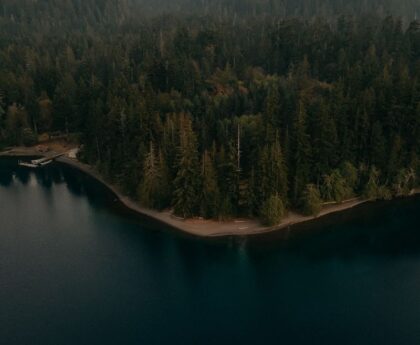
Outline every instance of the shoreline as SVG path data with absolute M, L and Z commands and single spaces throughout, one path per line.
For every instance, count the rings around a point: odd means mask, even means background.
M 222 221 L 198 219 L 184 219 L 176 217 L 169 211 L 157 211 L 141 207 L 138 203 L 119 191 L 117 187 L 104 180 L 102 176 L 91 166 L 69 157 L 61 156 L 54 161 L 69 166 L 86 174 L 93 178 L 102 184 L 112 192 L 123 206 L 136 213 L 150 218 L 165 225 L 193 236 L 213 238 L 222 237 L 245 236 L 265 234 L 286 229 L 294 225 L 308 222 L 319 219 L 328 215 L 345 211 L 366 203 L 375 201 L 359 198 L 361 197 L 350 199 L 341 203 L 325 203 L 319 215 L 315 216 L 306 216 L 290 211 L 280 224 L 268 227 L 261 224 L 258 220 L 247 218 L 236 219 L 229 221 Z M 0 157 L 47 156 L 47 154 L 39 152 L 30 148 L 22 148 L 0 152 Z M 409 196 L 420 194 L 420 189 L 415 189 Z

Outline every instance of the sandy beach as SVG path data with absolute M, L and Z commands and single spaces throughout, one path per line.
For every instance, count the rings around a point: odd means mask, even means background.
M 170 210 L 164 211 L 156 211 L 142 207 L 135 201 L 124 195 L 113 185 L 104 180 L 100 174 L 92 167 L 66 155 L 56 158 L 57 162 L 70 166 L 91 176 L 103 184 L 112 191 L 122 204 L 129 209 L 142 215 L 150 217 L 166 225 L 194 236 L 205 237 L 242 236 L 261 234 L 281 230 L 296 224 L 306 222 L 317 219 L 330 214 L 344 211 L 371 201 L 360 198 L 355 198 L 339 203 L 325 203 L 323 208 L 318 216 L 306 216 L 290 211 L 280 224 L 269 227 L 264 226 L 257 220 L 245 218 L 228 221 L 222 221 L 198 219 L 184 219 L 174 216 Z M 0 155 L 1 156 L 17 157 L 22 156 L 46 156 L 58 153 L 64 153 L 58 149 L 53 152 L 43 153 L 38 152 L 36 149 L 19 147 L 4 151 Z M 412 191 L 412 195 L 420 193 L 420 188 Z

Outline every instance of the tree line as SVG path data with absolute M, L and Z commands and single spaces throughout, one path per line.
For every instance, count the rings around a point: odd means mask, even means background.
M 4 2 L 0 23 L 0 146 L 36 143 L 38 133 L 48 132 L 77 133 L 82 146 L 81 159 L 97 167 L 103 175 L 145 206 L 157 209 L 172 208 L 178 216 L 224 219 L 240 215 L 261 217 L 267 225 L 275 223 L 291 208 L 297 208 L 308 214 L 317 214 L 323 202 L 339 202 L 360 195 L 370 199 L 385 198 L 409 193 L 419 183 L 420 167 L 420 22 L 405 23 L 401 18 L 374 14 L 310 19 L 269 15 L 222 19 L 216 15 L 198 16 L 157 15 L 136 21 L 134 14 L 127 10 L 132 2 L 104 0 L 89 8 L 89 2 L 27 2 L 27 7 L 13 8 L 13 2 Z M 61 6 L 74 8 L 64 15 Z M 82 14 L 75 4 L 88 7 Z M 57 11 L 57 17 L 47 17 Z

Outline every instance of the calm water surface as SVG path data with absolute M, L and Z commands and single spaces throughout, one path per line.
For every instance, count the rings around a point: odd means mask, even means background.
M 184 236 L 125 211 L 105 188 L 88 177 L 69 168 L 56 165 L 34 172 L 18 169 L 14 160 L 2 159 L 0 163 L 0 345 L 53 344 L 373 344 L 420 344 L 420 198 L 361 206 L 356 210 L 328 217 L 314 224 L 299 226 L 291 232 L 255 238 L 206 241 Z

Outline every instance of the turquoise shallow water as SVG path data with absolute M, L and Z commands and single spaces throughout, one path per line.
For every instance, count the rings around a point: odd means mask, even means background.
M 206 241 L 183 235 L 125 211 L 105 188 L 85 175 L 66 167 L 56 165 L 34 172 L 18 169 L 15 160 L 1 159 L 0 164 L 0 344 L 39 344 L 420 344 L 420 197 L 366 205 L 351 211 L 330 216 L 317 222 L 296 227 L 291 231 L 260 237 Z

